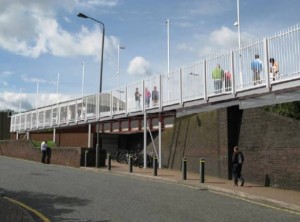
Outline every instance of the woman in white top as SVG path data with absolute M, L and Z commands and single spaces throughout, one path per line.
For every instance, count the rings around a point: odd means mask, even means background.
M 275 58 L 270 58 L 270 64 L 271 62 L 270 71 L 270 76 L 273 81 L 275 81 L 275 77 L 278 76 L 279 69 L 279 65 L 278 64 L 274 59 Z

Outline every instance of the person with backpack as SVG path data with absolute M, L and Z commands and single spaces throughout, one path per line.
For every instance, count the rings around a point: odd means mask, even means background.
M 242 169 L 242 166 L 244 161 L 244 157 L 242 152 L 240 151 L 239 150 L 238 146 L 235 146 L 234 148 L 234 152 L 232 158 L 233 169 L 234 185 L 237 186 L 238 186 L 238 180 L 242 181 L 240 186 L 244 186 L 244 181 L 245 181 L 241 173 Z

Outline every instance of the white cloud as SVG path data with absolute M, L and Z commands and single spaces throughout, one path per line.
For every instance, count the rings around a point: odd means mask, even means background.
M 27 96 L 26 94 L 22 94 L 7 92 L 5 92 L 0 94 L 0 105 L 1 109 L 8 109 L 16 111 L 19 111 L 20 107 L 20 100 L 21 102 L 21 110 L 25 110 L 32 109 L 32 107 L 30 103 L 27 98 Z
M 0 0 L 1 5 L 0 14 L 0 47 L 13 53 L 28 57 L 36 58 L 45 53 L 49 53 L 55 56 L 70 57 L 79 55 L 100 57 L 99 52 L 101 47 L 100 40 L 103 31 L 96 24 L 92 30 L 82 26 L 79 32 L 75 33 L 67 32 L 58 22 L 56 16 L 56 7 L 60 7 L 64 10 L 70 11 L 75 9 L 76 4 L 86 4 L 88 3 L 93 6 L 103 5 L 104 6 L 113 6 L 117 4 L 118 0 L 112 1 L 100 0 L 78 1 L 74 0 L 70 1 L 64 0 L 45 1 L 33 0 L 27 0 L 19 1 L 13 0 L 8 3 L 6 1 Z M 115 42 L 114 37 L 106 36 L 105 39 L 105 53 L 108 53 L 116 47 L 113 47 Z M 63 20 L 69 22 L 65 16 Z
M 186 43 L 181 43 L 177 45 L 177 47 L 178 49 L 190 52 L 194 52 L 195 50 L 195 48 L 190 46 Z
M 4 81 L 1 82 L 3 86 L 8 86 L 8 82 Z
M 116 6 L 119 2 L 119 0 L 77 0 L 77 5 L 82 6 L 80 7 L 85 7 L 89 8 L 87 7 L 98 6 L 106 6 L 111 7 Z
M 4 77 L 8 77 L 13 75 L 13 72 L 9 71 L 2 71 L 4 72 L 0 73 L 0 77 L 3 78 Z
M 24 82 L 29 83 L 49 83 L 49 81 L 45 79 L 30 77 L 29 77 L 26 75 L 22 75 L 21 78 Z
M 150 75 L 152 74 L 151 67 L 151 63 L 147 61 L 142 57 L 135 57 L 134 59 L 130 61 L 129 66 L 127 70 L 128 74 L 133 75 L 139 75 L 141 76 Z
M 0 106 L 2 110 L 9 109 L 18 112 L 20 108 L 20 98 L 21 100 L 21 111 L 25 111 L 33 109 L 36 107 L 36 94 L 32 94 L 8 92 L 2 92 L 4 93 L 0 93 Z M 60 94 L 58 95 L 55 93 L 50 94 L 43 93 L 39 94 L 38 93 L 38 98 L 37 102 L 39 107 L 56 104 L 58 100 L 59 101 L 62 102 L 62 101 L 66 101 L 72 99 L 70 96 L 63 94 L 64 95 Z
M 202 52 L 202 56 L 214 53 L 219 53 L 223 51 L 229 51 L 229 50 L 238 48 L 238 36 L 237 32 L 227 27 L 224 26 L 219 29 L 213 31 L 209 36 L 208 41 Z M 249 34 L 245 33 L 241 33 L 242 44 L 247 43 L 255 39 L 255 37 Z
M 232 0 L 225 0 L 221 1 L 213 0 L 201 0 L 203 1 L 198 1 L 194 6 L 194 8 L 190 10 L 190 13 L 193 14 L 208 15 L 208 16 L 212 15 L 216 15 L 221 14 L 228 9 L 228 5 L 231 5 L 226 3 Z

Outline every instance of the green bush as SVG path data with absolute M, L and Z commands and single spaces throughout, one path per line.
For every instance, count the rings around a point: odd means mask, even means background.
M 299 120 L 300 120 L 300 101 L 296 101 L 298 102 L 285 103 L 272 105 L 270 106 L 266 106 L 262 108 L 265 110 L 271 112 L 276 113 L 280 115 L 292 118 Z
M 41 143 L 44 141 L 37 141 L 31 140 L 32 144 L 33 142 L 34 147 L 39 148 L 41 147 Z M 53 141 L 47 141 L 48 146 L 51 147 L 57 147 L 56 143 Z

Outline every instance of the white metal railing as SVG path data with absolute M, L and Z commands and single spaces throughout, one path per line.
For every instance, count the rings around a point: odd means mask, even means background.
M 116 115 L 138 112 L 143 112 L 146 110 L 156 108 L 161 109 L 167 106 L 173 105 L 195 100 L 202 100 L 207 101 L 209 98 L 221 95 L 231 94 L 259 87 L 268 87 L 279 82 L 284 82 L 300 78 L 300 26 L 296 25 L 286 30 L 269 37 L 241 47 L 241 48 L 215 56 L 209 57 L 195 64 L 177 70 L 167 74 L 153 76 L 142 81 L 131 83 L 123 87 L 99 94 L 91 95 L 69 101 L 61 102 L 48 106 L 16 114 L 11 117 L 11 132 L 28 131 L 38 129 L 55 127 L 87 120 L 98 120 L 103 117 L 112 117 Z M 279 71 L 274 76 L 269 74 L 271 70 L 270 58 L 273 58 L 279 65 Z M 257 54 L 261 63 L 261 67 L 258 71 L 253 69 L 253 62 Z

